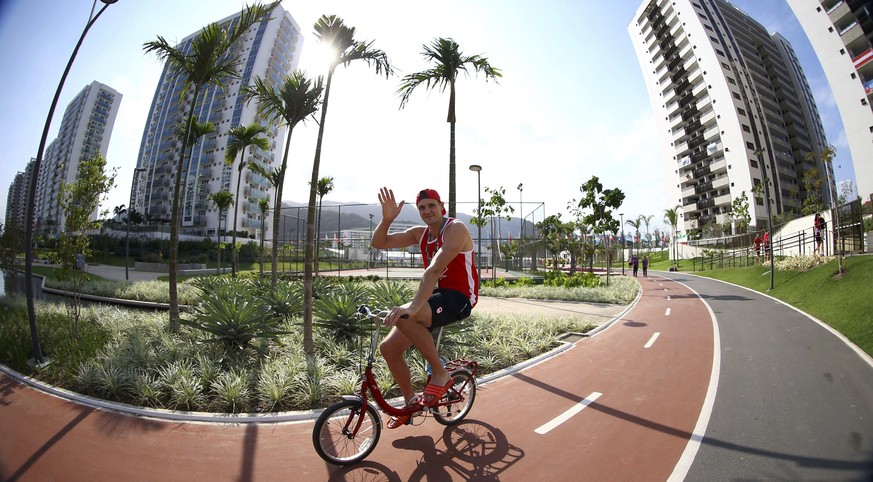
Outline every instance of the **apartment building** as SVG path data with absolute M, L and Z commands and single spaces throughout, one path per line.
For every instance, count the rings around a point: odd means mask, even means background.
M 868 0 L 787 0 L 790 6 L 797 17 L 812 45 L 826 75 L 843 122 L 852 158 L 859 195 L 865 198 L 873 195 L 873 17 L 873 3 Z
M 57 136 L 46 149 L 41 162 L 38 175 L 34 214 L 35 231 L 55 236 L 65 229 L 65 217 L 59 202 L 59 193 L 62 185 L 75 182 L 78 174 L 79 162 L 96 157 L 97 153 L 106 157 L 112 131 L 122 98 L 122 94 L 105 84 L 95 81 L 85 87 L 69 104 L 65 110 Z M 92 219 L 97 219 L 99 213 L 95 210 Z
M 154 222 L 169 221 L 171 217 L 176 172 L 182 143 L 175 132 L 193 102 L 195 106 L 194 114 L 200 123 L 208 121 L 215 125 L 216 131 L 202 137 L 184 157 L 181 199 L 181 234 L 200 236 L 217 236 L 219 226 L 219 212 L 210 199 L 211 194 L 221 191 L 236 193 L 237 179 L 241 176 L 240 198 L 227 214 L 227 230 L 232 229 L 235 208 L 238 212 L 237 231 L 246 231 L 252 236 L 261 236 L 261 222 L 258 201 L 272 193 L 272 187 L 267 179 L 246 169 L 239 169 L 239 156 L 229 165 L 225 164 L 225 150 L 228 140 L 228 131 L 233 127 L 257 122 L 269 128 L 270 149 L 262 150 L 252 147 L 245 149 L 246 163 L 256 162 L 267 167 L 278 167 L 281 161 L 286 129 L 269 120 L 257 116 L 257 102 L 246 103 L 239 91 L 258 75 L 277 86 L 297 67 L 303 40 L 300 28 L 287 11 L 277 5 L 270 20 L 253 25 L 232 53 L 240 57 L 240 79 L 225 82 L 224 90 L 215 86 L 204 88 L 197 99 L 193 99 L 193 89 L 188 90 L 185 98 L 181 100 L 185 79 L 174 75 L 165 67 L 157 86 L 144 131 L 138 158 L 131 196 L 133 208 Z M 239 12 L 220 21 L 222 25 L 232 29 L 239 17 Z M 199 31 L 182 40 L 177 48 L 187 50 Z M 271 238 L 269 218 L 265 237 Z
M 670 193 L 669 206 L 681 206 L 680 234 L 715 236 L 736 231 L 731 204 L 745 193 L 749 201 L 752 227 L 761 229 L 766 226 L 765 195 L 755 196 L 752 189 L 767 180 L 771 214 L 801 213 L 805 197 L 820 196 L 826 200 L 834 180 L 819 156 L 827 141 L 808 83 L 790 45 L 780 34 L 769 34 L 763 26 L 730 3 L 719 0 L 647 0 L 638 8 L 628 28 L 646 83 L 654 113 L 661 121 L 664 137 L 662 154 Z M 813 192 L 807 192 L 802 175 L 815 166 L 827 181 Z
M 16 173 L 9 187 L 7 195 L 7 200 L 5 218 L 5 227 L 10 227 L 15 226 L 23 231 L 25 226 L 25 219 L 29 187 L 35 164 L 35 160 L 31 159 L 26 166 L 25 171 Z

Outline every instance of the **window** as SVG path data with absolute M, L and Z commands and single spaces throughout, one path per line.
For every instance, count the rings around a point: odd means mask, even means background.
M 724 69 L 729 70 L 730 70 L 730 66 L 726 63 L 722 62 L 721 64 Z
M 747 141 L 746 144 L 747 148 L 751 150 L 754 150 L 755 148 L 753 143 Z
M 745 110 L 741 108 L 737 108 L 737 110 L 738 114 L 742 116 L 746 116 L 746 114 Z
M 749 126 L 747 125 L 742 125 L 742 129 L 744 132 L 751 133 L 751 130 Z
M 750 163 L 751 167 L 756 168 L 758 168 L 758 162 L 754 160 L 750 160 Z
M 725 56 L 724 52 L 720 51 L 721 50 L 716 49 L 716 53 L 721 56 Z
M 740 100 L 741 98 L 741 97 L 738 93 L 734 92 L 732 92 L 734 98 Z

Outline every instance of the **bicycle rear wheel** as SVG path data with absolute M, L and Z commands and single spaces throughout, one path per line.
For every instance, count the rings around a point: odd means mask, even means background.
M 476 381 L 471 372 L 466 369 L 463 368 L 455 370 L 451 373 L 453 385 L 439 405 L 430 410 L 435 420 L 441 424 L 449 426 L 454 425 L 462 421 L 470 411 L 474 402 L 476 393 Z M 453 399 L 457 402 L 442 404 L 445 402 L 451 402 Z
M 365 458 L 373 451 L 377 444 L 381 433 L 381 420 L 376 410 L 371 406 L 356 400 L 343 400 L 328 407 L 319 417 L 315 424 L 313 431 L 313 441 L 314 447 L 319 456 L 326 461 L 338 465 L 349 465 L 359 462 Z

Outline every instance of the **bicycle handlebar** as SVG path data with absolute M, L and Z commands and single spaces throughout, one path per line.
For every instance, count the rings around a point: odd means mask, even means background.
M 378 310 L 374 312 L 369 309 L 366 305 L 360 305 L 357 312 L 371 318 L 378 318 L 384 321 L 388 314 L 389 314 L 389 310 Z M 409 316 L 405 314 L 400 317 L 405 319 Z

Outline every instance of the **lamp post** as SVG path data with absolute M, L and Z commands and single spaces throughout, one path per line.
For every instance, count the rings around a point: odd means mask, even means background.
M 29 185 L 28 199 L 25 217 L 25 239 L 24 243 L 25 259 L 25 288 L 27 309 L 32 341 L 33 359 L 28 362 L 35 366 L 42 366 L 47 363 L 43 358 L 37 330 L 34 302 L 34 290 L 31 282 L 33 270 L 32 262 L 33 252 L 33 228 L 35 204 L 35 198 L 38 182 L 38 174 L 45 147 L 52 118 L 58 102 L 60 94 L 68 74 L 87 33 L 107 7 L 118 0 L 100 0 L 104 5 L 87 23 L 72 53 L 60 80 L 48 112 L 37 153 Z
M 625 234 L 623 228 L 624 224 L 623 217 L 623 213 L 619 213 L 621 221 L 621 241 L 622 239 L 621 248 L 621 255 L 622 275 L 625 275 L 624 255 L 624 251 L 626 246 L 626 242 L 624 234 Z
M 523 183 L 519 183 L 517 187 L 519 192 L 520 206 L 520 218 L 521 216 L 520 225 L 520 232 L 519 239 L 523 239 L 524 235 L 524 221 L 523 204 L 522 191 Z M 524 257 L 522 253 L 519 267 L 522 272 L 524 268 L 523 263 Z
M 763 153 L 765 149 L 760 147 L 753 152 L 757 155 L 760 166 L 764 174 L 763 178 L 765 201 L 765 210 L 767 218 L 767 232 L 769 233 L 767 246 L 765 246 L 765 256 L 767 250 L 769 250 L 770 266 L 770 290 L 774 290 L 774 252 L 773 248 L 774 240 L 774 234 L 772 230 L 772 220 L 770 203 L 769 180 L 767 173 L 766 166 L 763 160 Z
M 478 187 L 477 202 L 477 228 L 478 232 L 477 237 L 477 258 L 478 276 L 481 281 L 481 278 L 481 221 L 482 221 L 481 214 L 481 174 L 482 166 L 473 164 L 469 166 L 469 169 L 477 173 L 477 183 Z
M 134 170 L 131 187 L 131 192 L 127 212 L 127 224 L 125 244 L 125 280 L 129 280 L 129 243 L 132 209 L 134 201 L 134 189 L 137 182 L 137 174 L 144 172 L 148 169 L 144 168 L 135 168 Z
M 370 243 L 368 249 L 367 268 L 369 271 L 372 257 L 372 242 L 373 228 L 372 223 L 373 225 L 373 219 L 374 215 L 371 213 L 369 216 L 370 223 L 369 228 L 369 233 Z

